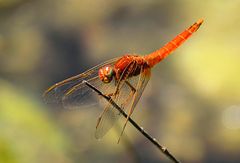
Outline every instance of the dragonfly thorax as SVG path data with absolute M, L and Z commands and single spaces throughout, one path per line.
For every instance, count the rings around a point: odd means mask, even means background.
M 112 66 L 108 65 L 106 66 L 105 66 L 99 69 L 98 75 L 101 81 L 103 81 L 105 83 L 110 83 L 112 80 L 115 74 L 114 68 Z

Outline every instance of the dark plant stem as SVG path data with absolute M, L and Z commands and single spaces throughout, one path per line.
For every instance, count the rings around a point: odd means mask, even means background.
M 180 161 L 179 161 L 168 151 L 166 147 L 160 145 L 158 141 L 147 133 L 144 129 L 137 124 L 133 119 L 129 118 L 129 122 L 140 132 L 150 141 L 164 154 L 170 159 L 174 162 L 176 163 L 180 163 Z M 111 97 L 105 95 L 99 90 L 97 88 L 86 81 L 83 81 L 88 87 L 92 89 L 101 96 L 109 102 L 115 108 L 126 118 L 127 118 L 127 114 L 113 101 Z

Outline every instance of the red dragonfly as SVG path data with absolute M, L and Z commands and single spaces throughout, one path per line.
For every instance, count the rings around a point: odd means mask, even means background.
M 110 96 L 114 101 L 117 104 L 123 109 L 127 111 L 128 116 L 122 129 L 122 132 L 119 138 L 120 138 L 125 128 L 129 118 L 132 114 L 136 105 L 140 98 L 150 78 L 151 72 L 151 68 L 161 61 L 177 48 L 195 32 L 196 32 L 204 20 L 200 19 L 188 28 L 178 35 L 171 41 L 158 50 L 147 55 L 143 56 L 132 54 L 126 54 L 121 57 L 112 59 L 98 65 L 82 73 L 57 83 L 46 90 L 43 96 L 47 102 L 54 103 L 61 103 L 64 108 L 75 108 L 89 100 L 92 100 L 89 95 L 94 94 L 94 91 L 84 84 L 83 81 L 86 81 L 93 85 L 106 95 Z M 97 122 L 95 136 L 98 140 L 103 137 L 121 115 L 109 102 L 105 101 L 104 108 Z

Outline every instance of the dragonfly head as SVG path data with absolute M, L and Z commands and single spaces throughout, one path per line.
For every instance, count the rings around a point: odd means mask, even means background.
M 110 83 L 112 80 L 115 74 L 115 72 L 112 66 L 108 65 L 109 66 L 105 66 L 101 68 L 100 68 L 98 73 L 100 80 L 104 82 L 105 83 Z

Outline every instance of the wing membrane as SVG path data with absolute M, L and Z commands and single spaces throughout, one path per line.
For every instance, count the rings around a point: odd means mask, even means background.
M 99 80 L 98 75 L 98 69 L 106 65 L 111 65 L 113 66 L 118 59 L 119 58 L 114 58 L 116 59 L 109 60 L 90 69 L 80 74 L 67 79 L 60 82 L 52 86 L 47 90 L 44 92 L 43 97 L 46 103 L 58 105 L 62 105 L 63 103 L 64 108 L 76 108 L 80 105 L 84 104 L 88 104 L 88 100 L 90 102 L 93 97 L 94 93 L 87 86 L 82 84 L 82 81 L 85 80 L 92 84 L 98 88 L 101 89 L 99 88 L 105 87 L 105 84 Z M 68 97 L 66 97 L 66 95 L 70 90 L 71 92 L 71 97 L 69 93 Z
M 97 139 L 100 139 L 112 128 L 116 121 L 120 118 L 121 114 L 117 109 L 112 106 L 109 102 L 104 99 L 102 99 L 101 103 L 105 106 L 102 114 L 99 118 L 99 122 L 96 129 L 95 136 Z M 116 94 L 118 95 L 112 97 L 112 100 L 117 104 L 123 109 L 125 110 L 128 106 L 129 104 L 126 99 L 132 99 L 131 90 L 123 81 L 123 84 L 120 90 L 119 94 Z M 108 92 L 113 94 L 116 89 L 116 86 L 114 86 L 113 92 Z M 110 88 L 109 90 L 111 90 Z

